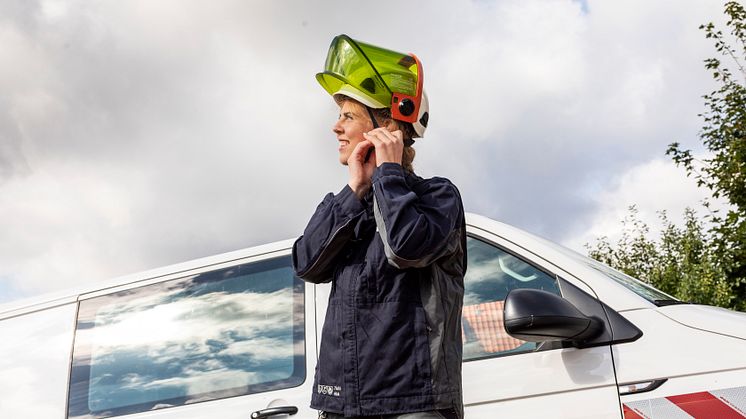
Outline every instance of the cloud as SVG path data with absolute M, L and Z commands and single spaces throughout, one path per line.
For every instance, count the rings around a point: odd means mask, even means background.
M 701 94 L 712 88 L 707 75 L 702 69 L 701 60 L 709 52 L 707 43 L 696 28 L 703 16 L 716 14 L 700 6 L 673 10 L 664 6 L 647 7 L 633 2 L 622 6 L 605 3 L 592 5 L 587 16 L 574 3 L 544 2 L 515 3 L 499 2 L 474 25 L 479 29 L 467 32 L 468 39 L 442 59 L 450 64 L 437 86 L 450 89 L 434 97 L 459 98 L 448 103 L 448 115 L 467 115 L 436 131 L 432 157 L 449 155 L 469 171 L 449 169 L 459 180 L 469 210 L 497 218 L 559 241 L 578 233 L 599 208 L 585 191 L 611 186 L 612 179 L 643 161 L 662 156 L 668 143 L 675 141 L 694 143 L 700 122 L 696 116 L 701 108 Z M 655 34 L 638 30 L 642 27 L 659 28 Z M 460 149 L 454 153 L 447 149 L 455 143 Z
M 633 205 L 638 209 L 638 218 L 649 226 L 651 237 L 657 237 L 662 227 L 658 212 L 665 210 L 670 221 L 677 225 L 683 225 L 684 210 L 688 207 L 703 215 L 704 208 L 699 204 L 710 195 L 706 189 L 698 187 L 694 179 L 683 176 L 683 169 L 676 166 L 673 162 L 659 158 L 650 161 L 642 163 L 621 174 L 611 182 L 611 187 L 589 192 L 588 199 L 595 202 L 596 213 L 586 220 L 586 226 L 581 233 L 566 240 L 564 244 L 582 253 L 586 253 L 585 244 L 594 245 L 597 238 L 607 237 L 611 243 L 616 243 L 622 234 L 621 222 L 629 213 L 628 208 Z M 713 201 L 713 208 L 724 208 L 723 202 Z
M 721 15 L 718 5 L 692 1 L 680 3 L 548 1 L 379 2 L 364 12 L 337 1 L 314 2 L 224 1 L 217 5 L 196 1 L 64 2 L 51 0 L 1 3 L 0 14 L 0 170 L 0 278 L 21 293 L 34 294 L 298 235 L 324 193 L 343 188 L 347 171 L 335 163 L 336 144 L 330 130 L 337 109 L 314 81 L 332 36 L 342 33 L 397 50 L 414 51 L 424 61 L 432 114 L 428 135 L 417 143 L 416 171 L 425 176 L 444 175 L 460 187 L 468 210 L 496 218 L 559 241 L 585 234 L 589 221 L 607 213 L 589 191 L 610 190 L 619 174 L 662 155 L 669 141 L 695 142 L 702 94 L 712 85 L 700 62 L 712 49 L 696 26 Z

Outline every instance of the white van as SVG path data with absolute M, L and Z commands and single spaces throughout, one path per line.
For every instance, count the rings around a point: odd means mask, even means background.
M 308 407 L 329 286 L 304 283 L 293 275 L 290 258 L 292 239 L 184 263 L 94 285 L 74 292 L 0 307 L 0 419 L 146 418 L 179 419 L 317 418 L 317 412 Z M 464 362 L 463 367 L 465 413 L 467 418 L 746 418 L 746 313 L 682 302 L 584 256 L 510 226 L 470 213 L 467 218 L 469 260 L 463 315 Z

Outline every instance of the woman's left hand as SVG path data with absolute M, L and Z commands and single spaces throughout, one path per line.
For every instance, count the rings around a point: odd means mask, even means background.
M 402 160 L 404 144 L 402 131 L 398 130 L 389 132 L 386 128 L 380 127 L 363 134 L 365 139 L 369 141 L 375 146 L 376 163 L 377 167 L 386 162 L 401 164 Z

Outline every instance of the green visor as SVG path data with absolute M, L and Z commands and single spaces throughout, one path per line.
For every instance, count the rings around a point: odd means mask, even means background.
M 372 108 L 388 108 L 392 106 L 392 93 L 398 93 L 413 97 L 418 96 L 418 67 L 414 56 L 385 49 L 353 40 L 346 35 L 339 35 L 333 39 L 327 57 L 324 72 L 316 74 L 316 79 L 329 94 L 333 96 L 340 94 L 353 98 Z

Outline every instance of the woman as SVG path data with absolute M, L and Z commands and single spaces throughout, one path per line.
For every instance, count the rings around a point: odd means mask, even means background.
M 348 184 L 337 194 L 328 194 L 315 211 L 304 232 L 293 246 L 293 265 L 298 277 L 314 283 L 331 282 L 332 286 L 324 326 L 311 404 L 324 417 L 463 418 L 461 382 L 461 313 L 466 262 L 465 225 L 462 202 L 457 188 L 445 178 L 422 179 L 412 171 L 414 137 L 422 137 L 428 121 L 428 103 L 422 87 L 422 66 L 414 55 L 403 54 L 366 44 L 341 35 L 333 40 L 324 70 L 316 78 L 340 106 L 340 116 L 333 129 L 339 143 L 339 162 L 349 168 Z

